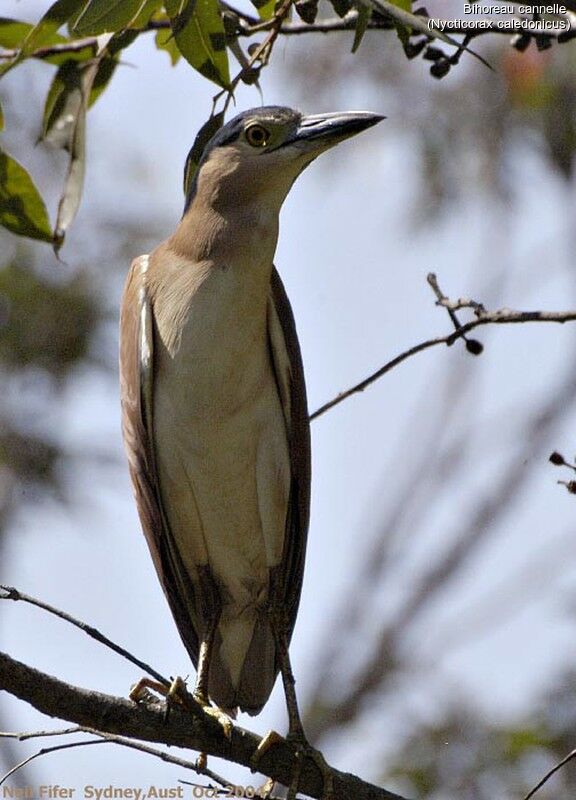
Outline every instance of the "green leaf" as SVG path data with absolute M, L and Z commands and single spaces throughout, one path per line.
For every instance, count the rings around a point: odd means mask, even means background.
M 8 18 L 0 17 L 0 46 L 9 49 L 19 49 L 17 56 L 3 63 L 0 67 L 0 77 L 6 73 L 14 66 L 26 58 L 29 53 L 23 49 L 28 47 L 27 42 L 29 42 L 35 29 L 35 25 Z M 42 43 L 49 46 L 66 42 L 67 38 L 55 32 L 58 29 L 45 30 L 42 39 Z
M 31 24 L 11 19 L 0 17 L 0 47 L 11 49 L 15 49 L 21 47 L 26 38 L 35 27 Z M 76 60 L 81 61 L 93 57 L 95 54 L 95 47 L 88 47 L 74 52 L 58 53 L 42 58 L 45 62 L 57 65 L 61 64 L 68 60 Z M 66 43 L 70 40 L 66 37 L 58 33 L 54 33 L 45 40 L 43 46 L 49 47 L 53 45 Z
M 130 46 L 138 37 L 138 32 L 135 30 L 127 29 L 113 36 L 106 48 L 106 53 L 101 59 L 95 76 L 92 84 L 88 100 L 88 109 L 94 104 L 104 91 L 108 85 L 118 65 L 120 52 Z
M 396 21 L 395 25 L 397 36 L 405 49 L 409 43 L 411 30 L 406 25 Z M 392 4 L 398 7 L 398 8 L 407 12 L 411 12 L 412 4 L 412 0 L 391 0 Z
M 59 67 L 53 79 L 45 102 L 42 139 L 55 146 L 68 149 L 72 133 L 83 97 L 83 78 L 88 64 L 69 60 Z M 118 64 L 117 56 L 120 51 L 131 44 L 137 36 L 137 32 L 129 30 L 115 36 L 109 41 L 105 52 L 98 58 L 96 73 L 92 80 L 87 101 L 88 109 L 94 104 L 108 85 Z
M 63 37 L 58 37 L 57 31 L 75 12 L 85 4 L 87 0 L 59 0 L 53 3 L 38 23 L 34 26 L 29 28 L 27 35 L 21 43 L 18 55 L 13 59 L 4 63 L 0 68 L 0 78 L 15 66 L 29 56 L 37 49 L 44 46 L 64 41 Z M 13 34 L 18 34 L 13 28 Z
M 43 119 L 43 126 L 42 139 L 53 146 L 65 149 L 69 147 L 75 122 L 82 100 L 82 89 L 81 85 L 82 73 L 82 66 L 75 62 L 69 61 L 64 64 L 57 70 L 50 87 L 45 103 Z
M 252 0 L 252 3 L 257 10 L 259 17 L 264 21 L 271 19 L 274 13 L 276 5 L 276 0 Z
M 166 0 L 165 6 L 170 18 L 172 28 L 179 50 L 189 63 L 205 77 L 222 87 L 227 88 L 230 82 L 228 59 L 226 48 L 226 38 L 222 19 L 217 0 Z
M 34 28 L 34 25 L 16 20 L 0 17 L 0 47 L 8 49 L 16 49 L 22 46 L 26 38 Z M 59 65 L 69 60 L 75 60 L 82 61 L 95 56 L 95 47 L 86 47 L 85 49 L 74 51 L 76 52 L 58 53 L 44 57 L 43 60 L 48 63 Z M 66 37 L 55 32 L 45 39 L 42 46 L 49 47 L 53 45 L 66 43 L 70 40 Z M 22 56 L 18 56 L 18 61 L 22 60 Z
M 48 10 L 37 24 L 29 33 L 22 45 L 22 56 L 28 56 L 36 49 L 54 42 L 54 36 L 60 27 L 65 24 L 72 15 L 85 5 L 86 0 L 57 0 Z
M 196 136 L 193 146 L 189 152 L 185 163 L 184 174 L 184 191 L 187 205 L 189 201 L 189 197 L 200 162 L 207 143 L 222 126 L 224 121 L 224 112 L 219 112 L 208 119 L 201 128 Z
M 44 202 L 29 174 L 20 164 L 6 153 L 0 149 L 0 224 L 15 234 L 48 242 L 52 241 L 52 232 Z
M 118 59 L 106 57 L 100 61 L 90 92 L 88 99 L 88 108 L 92 107 L 107 87 L 118 65 Z
M 74 25 L 74 33 L 80 36 L 97 35 L 107 32 L 116 32 L 125 29 L 141 11 L 146 0 L 91 0 Z
M 0 17 L 0 46 L 10 49 L 19 47 L 34 26 L 31 24 L 8 18 Z
M 68 171 L 63 191 L 59 203 L 53 241 L 54 250 L 57 254 L 63 244 L 67 230 L 74 219 L 79 207 L 83 189 L 85 169 L 86 115 L 91 90 L 100 64 L 100 60 L 96 60 L 83 68 L 79 87 L 72 92 L 69 100 L 70 108 L 75 110 L 72 127 L 69 131 L 69 140 L 65 147 L 70 155 Z
M 172 66 L 173 66 L 180 60 L 181 54 L 171 29 L 161 29 L 157 31 L 155 38 L 155 42 L 157 49 L 166 51 L 170 58 Z
M 398 0 L 357 0 L 358 4 L 362 6 L 368 6 L 390 17 L 396 24 L 440 40 L 458 49 L 462 48 L 473 56 L 490 69 L 493 69 L 488 62 L 481 56 L 470 48 L 462 45 L 456 39 L 437 29 L 428 27 L 428 19 L 420 15 L 414 14 L 399 7 Z
M 361 6 L 358 10 L 358 14 L 353 44 L 351 52 L 354 53 L 358 50 L 365 33 L 372 14 L 372 9 L 366 6 Z
M 130 23 L 130 27 L 140 28 L 144 27 L 149 22 L 151 18 L 161 7 L 163 3 L 163 0 L 146 0 L 138 13 Z

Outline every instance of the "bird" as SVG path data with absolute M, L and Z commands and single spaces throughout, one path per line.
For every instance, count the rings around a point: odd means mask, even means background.
M 185 648 L 197 670 L 194 698 L 208 711 L 214 706 L 234 717 L 239 710 L 255 716 L 262 710 L 281 672 L 287 700 L 290 736 L 305 738 L 298 712 L 288 651 L 300 601 L 310 512 L 310 433 L 303 365 L 294 318 L 284 286 L 273 262 L 278 238 L 280 209 L 298 175 L 321 154 L 385 118 L 372 112 L 343 112 L 307 115 L 284 106 L 265 106 L 242 112 L 216 132 L 204 148 L 194 178 L 188 182 L 183 216 L 172 234 L 151 252 L 133 260 L 125 285 L 120 319 L 120 375 L 123 437 L 140 520 L 158 576 Z

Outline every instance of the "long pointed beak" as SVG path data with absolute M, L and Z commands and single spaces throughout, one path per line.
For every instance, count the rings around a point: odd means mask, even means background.
M 303 116 L 294 134 L 285 144 L 302 144 L 307 148 L 310 143 L 310 149 L 326 149 L 375 125 L 384 119 L 384 116 L 370 112 L 342 112 Z

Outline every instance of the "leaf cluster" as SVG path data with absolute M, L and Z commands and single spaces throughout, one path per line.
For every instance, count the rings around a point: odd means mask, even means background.
M 15 234 L 52 244 L 57 253 L 78 210 L 83 190 L 86 154 L 86 113 L 103 94 L 130 45 L 142 34 L 153 32 L 157 49 L 167 53 L 173 65 L 184 58 L 201 77 L 214 83 L 219 89 L 208 122 L 201 130 L 187 162 L 185 183 L 189 183 L 208 139 L 224 121 L 224 115 L 240 82 L 257 85 L 262 68 L 268 64 L 278 35 L 351 31 L 353 53 L 360 48 L 367 30 L 396 31 L 407 59 L 420 57 L 430 63 L 430 75 L 443 79 L 467 51 L 483 61 L 469 46 L 474 35 L 466 34 L 459 40 L 429 24 L 428 13 L 413 0 L 328 0 L 335 17 L 318 20 L 318 0 L 253 0 L 255 15 L 236 9 L 225 0 L 56 0 L 36 24 L 0 17 L 0 79 L 31 57 L 56 68 L 44 105 L 40 140 L 67 153 L 68 167 L 54 223 L 50 219 L 43 197 L 25 168 L 0 147 L 0 224 Z M 240 70 L 233 77 L 230 65 L 230 54 L 239 62 Z M 532 38 L 527 34 L 517 37 L 516 45 L 521 48 Z M 539 47 L 549 47 L 552 37 L 538 36 Z M 293 9 L 303 23 L 290 21 Z M 240 42 L 263 36 L 243 47 Z M 0 106 L 0 131 L 4 125 Z M 453 48 L 448 54 L 441 45 Z

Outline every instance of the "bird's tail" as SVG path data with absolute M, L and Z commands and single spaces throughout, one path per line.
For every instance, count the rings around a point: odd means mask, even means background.
M 239 708 L 251 715 L 256 715 L 261 711 L 272 691 L 278 670 L 276 664 L 276 649 L 274 636 L 271 629 L 267 612 L 251 608 L 244 609 L 243 614 L 222 618 L 219 624 L 210 667 L 209 690 L 210 697 L 219 707 L 229 709 Z

